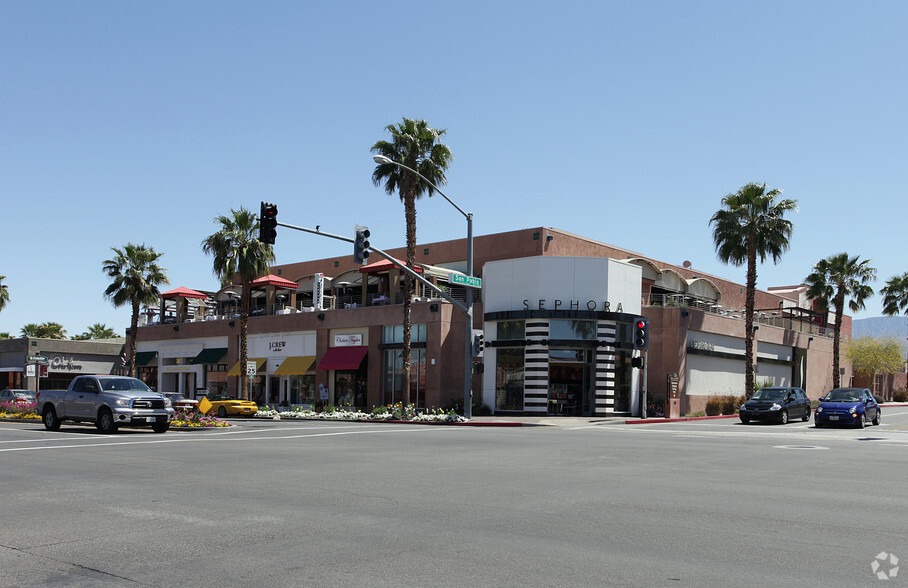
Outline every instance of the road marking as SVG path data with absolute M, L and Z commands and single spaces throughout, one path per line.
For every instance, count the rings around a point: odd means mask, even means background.
M 220 436 L 216 437 L 212 434 L 201 436 L 130 441 L 113 441 L 115 437 L 111 435 L 102 437 L 112 441 L 106 443 L 82 443 L 66 445 L 52 445 L 33 447 L 0 448 L 0 453 L 31 451 L 54 449 L 78 449 L 90 447 L 111 447 L 129 445 L 141 445 L 179 443 L 195 443 L 217 441 L 266 441 L 296 439 L 365 434 L 380 434 L 402 432 L 419 432 L 463 430 L 467 427 L 406 427 L 397 429 L 382 429 L 378 428 L 365 430 L 314 433 L 291 435 L 227 438 Z M 59 438 L 52 441 L 60 441 Z M 261 433 L 259 430 L 254 433 Z

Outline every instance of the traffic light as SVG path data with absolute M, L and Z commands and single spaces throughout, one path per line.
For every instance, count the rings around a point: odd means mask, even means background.
M 260 228 L 259 241 L 269 244 L 274 244 L 276 238 L 277 216 L 278 210 L 276 205 L 262 201 L 259 220 L 260 222 Z
M 481 357 L 483 352 L 484 346 L 484 335 L 483 331 L 473 332 L 472 353 L 472 357 Z
M 632 329 L 632 341 L 634 350 L 647 350 L 649 345 L 649 318 L 638 317 L 634 319 Z
M 356 225 L 355 228 L 354 253 L 354 262 L 360 264 L 364 264 L 369 256 L 370 253 L 368 249 L 370 245 L 368 239 L 370 235 L 368 228 L 364 226 Z

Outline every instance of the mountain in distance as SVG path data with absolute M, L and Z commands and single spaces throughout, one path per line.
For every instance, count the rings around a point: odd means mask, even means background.
M 904 316 L 898 316 L 894 317 L 878 317 L 852 320 L 852 338 L 856 339 L 867 336 L 875 338 L 884 337 L 890 337 L 898 341 L 902 349 L 903 355 L 908 353 L 908 317 Z

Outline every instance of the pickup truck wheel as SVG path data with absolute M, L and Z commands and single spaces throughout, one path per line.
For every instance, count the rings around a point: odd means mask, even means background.
M 168 430 L 170 426 L 170 422 L 165 422 L 163 423 L 156 423 L 152 425 L 152 428 L 155 433 L 163 433 Z
M 54 431 L 59 430 L 61 424 L 57 417 L 54 409 L 50 405 L 44 409 L 42 416 L 43 423 L 47 431 Z
M 109 409 L 104 408 L 99 413 L 97 423 L 96 425 L 99 431 L 105 434 L 112 434 L 117 432 L 118 427 L 115 423 Z

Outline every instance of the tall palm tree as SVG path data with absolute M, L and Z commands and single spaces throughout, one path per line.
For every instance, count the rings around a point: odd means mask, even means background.
M 391 141 L 379 140 L 373 145 L 371 151 L 414 169 L 431 182 L 427 182 L 415 174 L 394 164 L 378 164 L 373 171 L 372 180 L 375 186 L 383 185 L 387 194 L 398 193 L 405 208 L 406 232 L 406 266 L 412 270 L 415 266 L 416 232 L 416 200 L 425 194 L 431 197 L 435 191 L 432 185 L 439 186 L 446 184 L 445 173 L 453 158 L 449 147 L 440 142 L 446 130 L 432 129 L 426 121 L 403 118 L 401 123 L 388 125 L 386 129 L 391 135 Z M 414 281 L 408 273 L 405 277 L 405 293 L 403 309 L 403 328 L 404 348 L 402 353 L 404 375 L 402 403 L 405 407 L 410 404 L 411 334 L 411 303 L 414 292 Z
M 8 286 L 2 282 L 6 279 L 6 276 L 0 276 L 0 311 L 6 306 L 9 301 L 9 295 Z
M 735 193 L 727 195 L 722 200 L 723 208 L 716 212 L 709 221 L 713 228 L 713 239 L 718 258 L 723 262 L 738 266 L 746 264 L 745 337 L 745 393 L 748 398 L 753 395 L 755 382 L 754 371 L 753 329 L 757 270 L 757 258 L 762 264 L 768 257 L 778 264 L 783 253 L 789 249 L 793 226 L 791 222 L 784 218 L 785 213 L 797 209 L 797 201 L 789 199 L 780 199 L 782 189 L 767 190 L 766 184 L 749 183 Z
M 825 312 L 832 306 L 835 310 L 834 329 L 833 368 L 833 387 L 840 388 L 840 352 L 841 328 L 846 301 L 848 297 L 848 307 L 853 313 L 865 308 L 865 300 L 873 295 L 873 289 L 867 284 L 876 278 L 876 269 L 869 266 L 869 260 L 859 261 L 859 256 L 850 256 L 846 253 L 840 253 L 819 261 L 805 280 L 808 287 L 807 296 L 816 302 L 818 309 Z
M 163 254 L 144 244 L 138 245 L 128 242 L 122 249 L 110 248 L 115 254 L 112 258 L 102 262 L 102 269 L 112 281 L 103 294 L 117 307 L 131 305 L 130 329 L 127 334 L 127 359 L 129 363 L 129 375 L 135 378 L 137 373 L 135 362 L 137 328 L 140 305 L 153 305 L 160 296 L 159 286 L 169 283 L 166 272 L 157 262 Z
M 231 210 L 231 216 L 221 215 L 213 220 L 220 228 L 202 242 L 202 248 L 205 253 L 213 256 L 213 271 L 224 286 L 231 284 L 234 277 L 238 277 L 241 283 L 240 336 L 240 398 L 248 400 L 247 360 L 248 356 L 247 339 L 247 325 L 251 300 L 251 282 L 267 273 L 275 258 L 272 246 L 258 240 L 259 220 L 255 213 L 242 207 L 238 210 Z
M 900 276 L 893 276 L 880 291 L 883 296 L 883 314 L 890 316 L 894 316 L 903 311 L 908 316 L 908 271 Z

